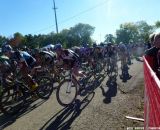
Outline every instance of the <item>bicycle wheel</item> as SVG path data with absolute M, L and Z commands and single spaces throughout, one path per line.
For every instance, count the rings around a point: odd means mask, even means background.
M 105 61 L 104 60 L 103 65 L 104 72 L 107 72 L 107 61 Z
M 102 70 L 102 66 L 100 62 L 97 62 L 94 68 L 94 72 L 97 77 L 101 72 Z
M 0 109 L 4 114 L 8 115 L 12 115 L 16 114 L 23 108 L 25 101 L 25 99 L 24 92 L 20 89 L 19 84 L 15 84 L 17 85 L 11 86 L 9 87 L 4 90 L 0 98 Z
M 118 76 L 118 66 L 117 63 L 114 67 L 114 72 L 113 70 L 114 73 L 113 74 L 114 76 Z
M 0 97 L 3 97 L 3 103 L 7 102 L 9 99 L 10 91 L 6 90 L 8 89 L 3 89 L 1 94 Z
M 63 106 L 67 106 L 73 103 L 75 100 L 77 96 L 78 92 L 77 85 L 74 84 L 70 81 L 72 80 L 67 79 L 63 81 L 62 81 L 59 86 L 57 90 L 56 96 L 57 98 L 58 103 Z
M 105 59 L 104 70 L 106 73 L 110 70 L 110 65 L 109 67 L 110 63 L 110 58 L 107 58 Z
M 113 72 L 113 66 L 110 64 L 108 64 L 107 67 L 107 73 L 108 77 L 111 77 Z
M 53 91 L 54 82 L 53 81 L 51 78 L 44 76 L 40 77 L 39 76 L 36 80 L 36 82 L 37 82 L 39 86 L 37 90 L 36 89 L 36 94 L 37 94 L 39 98 L 44 99 L 48 99 L 51 95 Z

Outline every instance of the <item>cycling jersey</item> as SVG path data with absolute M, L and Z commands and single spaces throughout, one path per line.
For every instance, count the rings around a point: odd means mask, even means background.
M 97 59 L 101 59 L 103 56 L 102 52 L 100 47 L 97 47 L 93 48 L 92 54 L 93 58 L 97 60 Z
M 35 58 L 34 58 L 29 54 L 27 52 L 21 51 L 17 51 L 13 52 L 10 59 L 13 60 L 14 60 L 18 62 L 26 62 L 27 64 L 30 68 L 33 68 L 36 62 Z
M 69 49 L 65 49 L 65 51 L 64 49 L 60 57 L 58 57 L 59 59 L 57 60 L 62 60 L 65 65 L 69 65 L 70 67 L 74 67 L 74 66 L 78 67 L 80 62 L 80 58 L 79 57 L 76 53 Z
M 45 64 L 53 64 L 54 62 L 55 54 L 51 52 L 44 51 L 40 51 L 42 52 L 39 52 L 39 56 L 42 63 Z

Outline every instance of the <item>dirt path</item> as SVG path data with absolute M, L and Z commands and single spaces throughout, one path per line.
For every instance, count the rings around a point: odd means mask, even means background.
M 69 129 L 74 130 L 127 130 L 127 127 L 142 127 L 144 122 L 139 122 L 131 120 L 126 119 L 125 116 L 133 116 L 143 118 L 143 70 L 142 63 L 134 60 L 134 64 L 130 68 L 130 73 L 133 77 L 124 84 L 118 77 L 117 83 L 113 84 L 108 87 L 106 85 L 107 79 L 106 77 L 100 85 L 101 87 L 96 88 L 94 92 L 81 97 L 76 100 L 76 105 L 64 108 L 59 105 L 56 100 L 55 93 L 52 96 L 48 101 L 44 102 L 40 100 L 33 104 L 24 112 L 20 114 L 15 117 L 9 117 L 7 118 L 0 114 L 0 129 L 9 130 L 58 130 L 56 129 L 65 130 Z

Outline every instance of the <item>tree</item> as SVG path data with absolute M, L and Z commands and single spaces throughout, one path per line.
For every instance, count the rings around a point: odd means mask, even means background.
M 116 30 L 116 35 L 117 37 L 116 42 L 120 43 L 118 42 L 130 43 L 128 42 L 132 39 L 133 42 L 138 42 L 139 40 L 143 42 L 148 42 L 149 36 L 152 32 L 153 34 L 154 28 L 154 26 L 149 25 L 144 21 L 139 21 L 135 23 L 125 23 L 120 25 L 120 29 Z
M 72 43 L 68 43 L 73 45 L 69 45 L 72 46 L 79 46 L 83 44 L 84 43 L 88 43 L 90 45 L 92 44 L 91 35 L 94 33 L 95 27 L 92 26 L 88 24 L 84 24 L 80 23 L 76 25 L 75 26 L 70 28 L 68 33 L 68 37 L 71 42 L 72 40 Z
M 117 37 L 116 42 L 119 43 L 120 42 L 129 43 L 130 39 L 134 40 L 132 41 L 136 41 L 136 40 L 138 36 L 136 35 L 138 35 L 138 31 L 136 25 L 133 23 L 125 23 L 120 25 L 120 29 L 116 30 L 116 35 Z
M 108 42 L 115 43 L 116 38 L 111 34 L 106 34 L 105 37 L 105 41 L 103 42 L 107 42 L 108 44 Z
M 64 29 L 60 32 L 61 36 L 61 40 L 60 40 L 63 44 L 64 49 L 65 48 L 69 48 L 68 47 L 70 48 L 71 47 L 70 44 L 71 43 L 73 42 L 70 40 L 69 34 L 70 30 L 68 29 Z
M 3 36 L 0 35 L 0 46 L 7 41 L 7 38 Z
M 148 42 L 149 40 L 149 35 L 153 33 L 154 29 L 154 26 L 148 25 L 147 22 L 143 21 L 138 21 L 140 22 L 136 22 L 136 24 L 138 31 L 138 39 L 140 39 L 144 42 Z
M 34 42 L 34 36 L 33 36 L 30 34 L 24 36 L 23 45 L 24 45 L 30 48 L 36 48 L 37 46 Z
M 156 28 L 160 28 L 160 21 L 156 21 L 155 26 Z

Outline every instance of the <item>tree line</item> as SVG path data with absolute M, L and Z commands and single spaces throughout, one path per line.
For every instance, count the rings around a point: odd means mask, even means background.
M 94 41 L 91 37 L 93 34 L 96 28 L 88 24 L 78 23 L 80 24 L 76 24 L 75 26 L 68 29 L 64 29 L 60 32 L 58 34 L 53 32 L 47 34 L 31 35 L 33 34 L 22 35 L 21 33 L 17 32 L 13 35 L 21 37 L 22 41 L 21 46 L 25 46 L 31 48 L 40 48 L 49 44 L 54 44 L 58 42 L 61 42 L 65 48 L 69 48 L 75 46 L 80 46 L 84 44 L 89 44 L 90 46 L 92 45 Z M 104 42 L 109 43 L 107 42 L 117 43 L 121 42 L 125 43 L 129 43 L 131 41 L 135 43 L 140 42 L 146 43 L 149 42 L 149 35 L 153 33 L 156 29 L 160 27 L 160 21 L 158 21 L 154 24 L 156 25 L 149 25 L 147 22 L 143 21 L 139 21 L 137 22 L 130 22 L 124 23 L 120 25 L 119 29 L 117 29 L 115 35 L 111 34 L 107 34 L 106 33 Z M 5 42 L 7 42 L 8 38 L 0 35 L 0 46 Z

